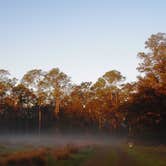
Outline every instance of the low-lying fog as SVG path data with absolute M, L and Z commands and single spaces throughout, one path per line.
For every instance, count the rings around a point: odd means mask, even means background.
M 120 142 L 124 140 L 113 137 L 104 135 L 98 135 L 96 136 L 88 134 L 68 134 L 64 135 L 60 134 L 43 134 L 39 136 L 39 135 L 30 134 L 24 135 L 12 135 L 8 134 L 6 135 L 1 135 L 0 138 L 0 144 L 3 145 L 12 147 L 31 146 L 36 147 L 40 146 L 44 147 L 52 147 L 52 146 L 56 147 L 63 146 L 68 144 L 81 145 L 100 145 L 115 144 Z

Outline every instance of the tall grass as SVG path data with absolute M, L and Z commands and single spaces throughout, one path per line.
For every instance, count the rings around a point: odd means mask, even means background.
M 33 150 L 10 153 L 2 154 L 0 156 L 0 166 L 47 166 L 48 164 L 48 156 L 52 156 L 50 157 L 54 160 L 68 160 L 71 156 L 72 155 L 79 152 L 83 147 L 79 146 L 71 145 L 73 144 L 69 144 L 65 146 L 57 149 L 55 148 L 45 148 L 33 149 Z

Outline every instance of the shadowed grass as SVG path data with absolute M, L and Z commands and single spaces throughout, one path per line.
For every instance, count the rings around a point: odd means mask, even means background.
M 127 147 L 125 147 L 126 150 L 131 157 L 134 157 L 137 162 L 140 166 L 165 166 L 166 164 L 166 147 L 164 146 L 134 146 L 134 147 L 130 149 Z
M 2 146 L 1 148 L 0 161 L 0 165 L 3 166 L 40 166 L 57 166 L 55 165 L 61 166 L 66 165 L 77 166 L 81 164 L 93 151 L 92 149 L 86 146 L 76 146 L 71 144 L 65 145 L 67 146 L 56 148 L 43 148 L 31 149 L 25 150 L 27 149 L 22 149 L 22 151 L 18 150 L 13 151 L 15 150 Z
M 5 166 L 25 166 L 36 165 L 45 166 L 46 164 L 46 160 L 44 156 L 45 156 L 47 152 L 46 151 L 45 149 L 37 149 L 39 150 L 28 151 L 16 152 L 9 154 L 4 154 L 0 156 L 0 165 Z
M 114 166 L 126 164 L 128 165 L 130 164 L 138 166 L 166 166 L 166 146 L 146 146 L 134 145 L 133 148 L 130 148 L 126 145 L 122 144 L 118 146 L 109 146 L 111 145 L 103 146 L 93 146 L 95 145 L 90 146 L 84 145 L 81 146 L 70 144 L 67 145 L 59 148 L 55 147 L 49 148 L 44 147 L 42 148 L 34 148 L 30 147 L 19 149 L 21 148 L 15 149 L 4 146 L 0 146 L 0 165 L 3 166 L 39 166 L 37 165 L 44 166 L 87 166 L 91 165 L 100 166 L 110 166 L 110 165 Z
M 61 155 L 59 156 L 57 156 L 49 155 L 47 160 L 48 166 L 57 166 L 55 165 L 60 166 L 80 166 L 84 161 L 89 159 L 94 152 L 95 151 L 91 148 L 84 148 L 80 150 L 75 151 L 75 149 L 73 152 L 73 147 L 71 152 L 70 150 L 70 153 L 63 152 L 64 154 L 63 156 L 61 151 L 61 153 L 57 153 Z

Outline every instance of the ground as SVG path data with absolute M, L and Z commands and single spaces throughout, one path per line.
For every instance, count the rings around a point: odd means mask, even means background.
M 61 146 L 51 146 L 47 147 L 39 146 L 35 147 L 32 145 L 19 146 L 11 144 L 10 145 L 4 144 L 0 144 L 0 166 L 27 166 L 31 165 L 36 166 L 77 166 L 166 166 L 166 146 L 164 145 L 151 146 L 143 145 L 139 144 L 139 145 L 135 144 L 133 147 L 129 147 L 127 143 L 117 143 L 95 144 L 89 143 L 79 145 L 69 144 Z

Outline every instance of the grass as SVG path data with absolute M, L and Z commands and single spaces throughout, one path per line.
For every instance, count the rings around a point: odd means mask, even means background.
M 114 146 L 107 146 L 103 147 L 93 146 L 76 146 L 71 144 L 65 145 L 67 146 L 57 148 L 55 147 L 49 148 L 43 147 L 45 148 L 38 148 L 27 147 L 19 148 L 21 147 L 16 148 L 4 146 L 5 145 L 0 145 L 0 165 L 3 166 L 39 166 L 37 165 L 44 166 L 83 166 L 87 161 L 92 161 L 92 166 L 95 162 L 99 164 L 101 160 L 104 165 L 110 166 L 111 165 L 116 166 L 119 162 L 123 164 L 123 160 L 134 159 L 137 165 L 142 166 L 166 166 L 166 146 L 144 146 L 136 145 L 132 148 L 130 148 L 126 145 L 122 145 L 118 147 Z
M 2 154 L 0 157 L 0 165 L 5 166 L 23 166 L 36 165 L 45 166 L 46 164 L 46 160 L 44 156 L 46 155 L 46 150 L 44 149 L 40 149 L 36 150 L 26 151 L 13 152 L 9 154 L 10 153 Z
M 1 156 L 1 155 L 5 154 L 3 155 L 8 154 L 12 154 L 12 153 L 24 151 L 32 150 L 35 148 L 31 145 L 21 146 L 12 146 L 5 144 L 0 144 L 0 158 Z
M 54 155 L 49 155 L 47 159 L 48 166 L 57 166 L 55 165 L 60 166 L 80 166 L 84 161 L 89 159 L 94 152 L 92 148 L 84 148 L 79 151 L 72 153 L 74 152 L 71 152 L 66 155 L 66 153 L 63 154 L 65 154 L 64 157 L 61 153 L 60 157 L 61 155 L 60 159 L 58 156 L 54 157 L 52 156 Z
M 0 146 L 0 152 L 1 150 L 0 157 L 0 165 L 3 166 L 51 166 L 57 166 L 55 165 L 62 166 L 78 166 L 92 154 L 93 150 L 92 148 L 85 146 L 75 146 L 70 144 L 63 147 L 56 149 L 58 148 L 45 148 L 29 149 L 25 149 L 25 148 L 21 150 L 19 149 L 15 149 L 15 150 L 11 148 L 3 146 Z
M 165 166 L 166 164 L 166 147 L 164 146 L 141 146 L 137 145 L 139 146 L 135 146 L 132 148 L 131 149 L 127 147 L 125 147 L 125 149 L 128 153 L 128 155 L 134 158 L 139 165 L 144 166 Z
M 114 165 L 112 166 L 117 165 L 118 157 L 117 153 L 111 149 L 110 150 L 108 158 L 107 165 Z

